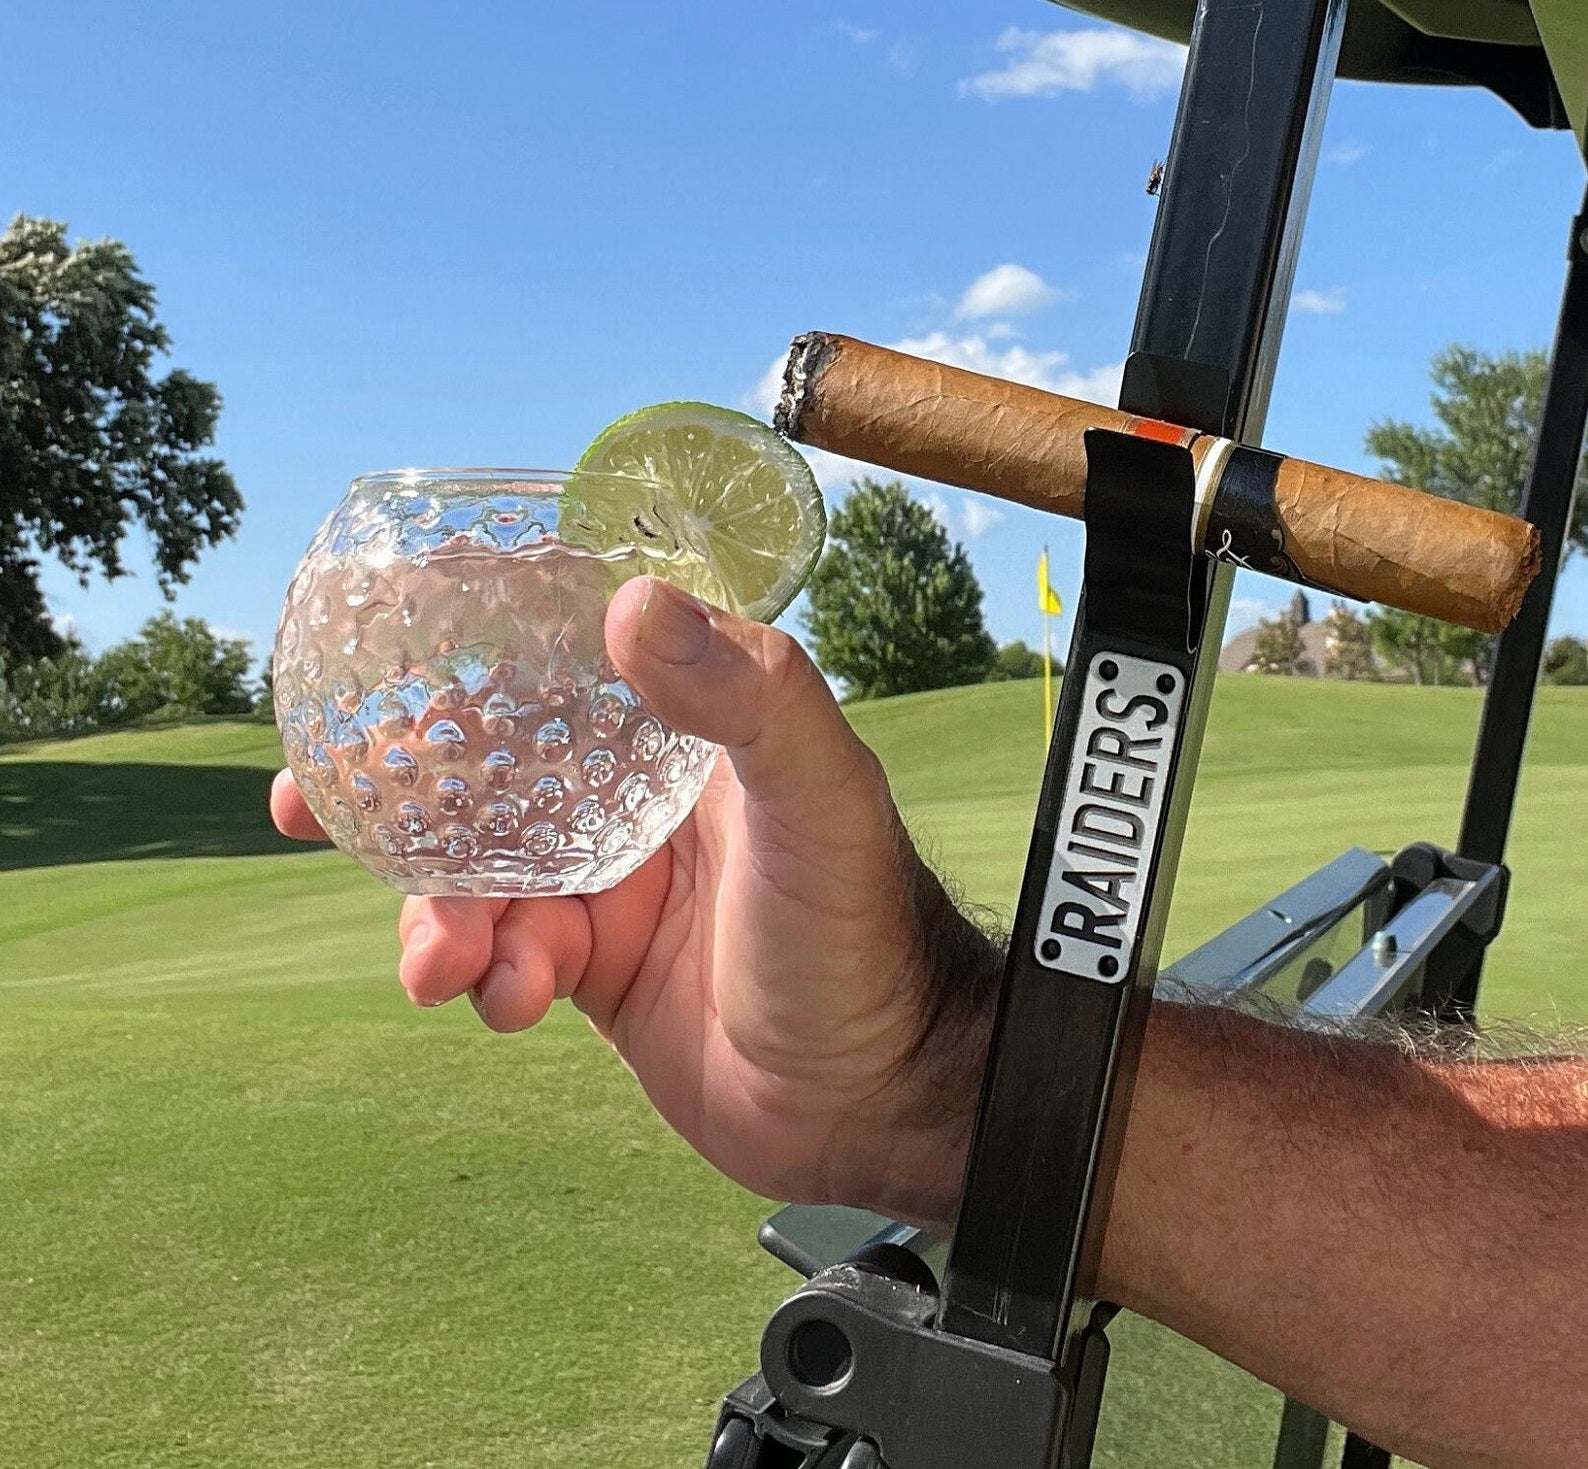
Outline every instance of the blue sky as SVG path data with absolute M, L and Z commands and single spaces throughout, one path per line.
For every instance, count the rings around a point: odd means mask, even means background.
M 0 14 L 8 83 L 0 94 L 0 208 L 66 219 L 74 235 L 125 239 L 158 290 L 178 363 L 219 385 L 227 401 L 218 442 L 249 503 L 240 537 L 206 556 L 176 606 L 267 647 L 281 594 L 309 536 L 356 472 L 407 464 L 569 464 L 605 423 L 640 404 L 683 397 L 763 407 L 767 372 L 799 330 L 839 330 L 1065 390 L 1109 396 L 1126 348 L 1155 205 L 1142 186 L 1169 135 L 1179 54 L 1038 0 L 772 4 L 582 0 L 580 4 L 298 3 L 255 8 L 173 0 L 153 7 L 57 0 Z M 1581 195 L 1582 165 L 1568 137 L 1533 133 L 1486 93 L 1341 85 L 1336 92 L 1267 437 L 1280 450 L 1363 469 L 1362 432 L 1375 416 L 1426 417 L 1428 356 L 1452 339 L 1494 349 L 1547 342 L 1560 287 L 1566 224 Z M 1038 640 L 1033 547 L 1051 544 L 1056 586 L 1073 602 L 1082 538 L 1074 525 L 923 485 L 977 566 L 994 635 Z M 163 605 L 149 575 L 84 589 L 51 570 L 50 603 L 98 649 Z M 1588 633 L 1588 568 L 1569 567 L 1555 626 Z M 1242 574 L 1237 621 L 1286 601 L 1288 587 Z M 843 492 L 843 465 L 821 463 L 830 496 Z

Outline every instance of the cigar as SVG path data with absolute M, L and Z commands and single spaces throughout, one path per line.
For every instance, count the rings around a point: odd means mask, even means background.
M 1222 438 L 915 357 L 832 333 L 808 333 L 793 341 L 774 421 L 779 430 L 796 441 L 912 475 L 1075 518 L 1083 514 L 1087 469 L 1084 433 L 1103 428 L 1181 444 L 1191 452 L 1197 480 L 1196 545 L 1210 556 L 1363 601 L 1373 601 L 1492 634 L 1509 624 L 1540 564 L 1539 534 L 1529 522 L 1402 486 L 1232 443 Z

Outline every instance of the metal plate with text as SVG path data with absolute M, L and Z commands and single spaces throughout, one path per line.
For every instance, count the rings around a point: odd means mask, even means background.
M 1045 967 L 1105 982 L 1122 982 L 1128 974 L 1143 915 L 1145 880 L 1158 847 L 1169 766 L 1184 699 L 1185 677 L 1171 665 L 1106 652 L 1094 658 L 1087 672 L 1082 711 L 1071 757 L 1034 956 Z

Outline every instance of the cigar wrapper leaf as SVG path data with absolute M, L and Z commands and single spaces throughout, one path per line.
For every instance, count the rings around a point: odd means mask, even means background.
M 1165 439 L 1188 447 L 1205 488 L 1199 511 L 1203 550 L 1218 558 L 1363 601 L 1372 601 L 1492 633 L 1509 624 L 1539 566 L 1539 533 L 1529 522 L 1394 484 L 1238 445 L 1196 431 L 1139 419 L 1120 411 L 922 359 L 835 334 L 809 333 L 792 344 L 775 425 L 794 440 L 894 470 L 1071 517 L 1083 515 L 1087 467 L 1083 433 L 1095 427 Z

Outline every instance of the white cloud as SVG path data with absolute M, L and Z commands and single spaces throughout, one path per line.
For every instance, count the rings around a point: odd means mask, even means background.
M 965 540 L 975 540 L 1006 519 L 1005 512 L 997 504 L 983 496 L 968 493 L 949 496 L 942 487 L 923 482 L 910 482 L 909 489 L 912 497 L 927 507 L 952 537 L 961 537 Z
M 747 411 L 770 422 L 781 393 L 784 369 L 789 355 L 785 352 L 772 361 L 743 401 Z
M 893 70 L 902 74 L 912 73 L 915 63 L 915 53 L 911 46 L 902 42 L 894 42 L 887 47 L 885 57 L 887 65 Z
M 966 539 L 976 539 L 1005 519 L 1005 512 L 990 500 L 982 496 L 965 496 L 961 506 L 961 519 Z
M 952 533 L 953 519 L 949 503 L 943 493 L 936 488 L 927 487 L 913 489 L 913 497 L 928 508 L 936 519 Z
M 1248 629 L 1260 621 L 1271 617 L 1281 610 L 1277 605 L 1255 597 L 1235 597 L 1230 602 L 1226 632 L 1227 636 L 1232 636 Z
M 1323 150 L 1322 158 L 1325 163 L 1335 166 L 1349 166 L 1360 161 L 1372 151 L 1371 146 L 1360 141 L 1348 140 L 1331 146 Z
M 1009 379 L 1068 396 L 1108 402 L 1116 401 L 1124 364 L 1112 364 L 1087 371 L 1079 371 L 1070 366 L 1069 355 L 1061 351 L 1034 351 L 1018 344 L 995 348 L 986 334 L 974 332 L 956 336 L 942 329 L 892 344 L 897 350 L 987 375 Z
M 888 473 L 871 464 L 805 445 L 796 445 L 810 464 L 819 485 L 830 498 L 835 493 L 846 492 L 854 481 L 864 477 L 888 479 Z
M 991 101 L 1012 97 L 1048 96 L 1065 91 L 1090 91 L 1107 84 L 1122 86 L 1136 102 L 1145 102 L 1178 89 L 1186 55 L 1185 47 L 1112 27 L 1053 32 L 1033 32 L 1010 26 L 995 40 L 995 49 L 1009 58 L 1003 66 L 960 81 L 959 92 Z
M 1071 397 L 1112 407 L 1117 406 L 1122 386 L 1124 361 L 1113 364 L 1106 364 L 1083 372 L 1067 371 L 1060 380 L 1060 384 L 1054 390 Z
M 969 493 L 950 496 L 939 486 L 916 482 L 909 485 L 911 496 L 927 507 L 952 537 L 975 540 L 1006 519 L 1003 509 L 986 497 Z
M 1049 306 L 1062 294 L 1034 271 L 1015 263 L 1004 263 L 990 269 L 975 279 L 962 295 L 953 314 L 961 320 L 1024 314 Z
M 840 33 L 857 46 L 867 45 L 878 37 L 879 31 L 873 28 L 861 28 L 845 22 L 837 22 L 835 28 Z
M 1344 287 L 1335 286 L 1325 289 L 1308 288 L 1294 292 L 1290 302 L 1293 310 L 1306 314 L 1323 315 L 1342 314 L 1347 308 L 1347 293 Z

